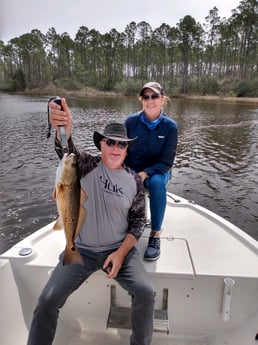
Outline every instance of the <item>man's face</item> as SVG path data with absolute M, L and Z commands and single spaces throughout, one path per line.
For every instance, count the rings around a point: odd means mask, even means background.
M 121 169 L 123 163 L 126 156 L 126 155 L 128 144 L 127 142 L 114 141 L 114 140 L 106 138 L 103 138 L 100 142 L 101 151 L 102 155 L 102 160 L 106 166 L 112 169 Z

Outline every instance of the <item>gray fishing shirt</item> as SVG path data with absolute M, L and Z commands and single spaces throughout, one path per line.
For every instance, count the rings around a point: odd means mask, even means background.
M 69 141 L 69 151 L 76 154 L 78 163 L 81 186 L 86 195 L 86 200 L 83 204 L 86 210 L 86 216 L 83 225 L 79 234 L 75 241 L 77 247 L 85 248 L 97 252 L 118 248 L 121 244 L 128 233 L 132 234 L 138 240 L 144 230 L 145 222 L 145 203 L 144 188 L 141 180 L 137 173 L 125 166 L 121 169 L 110 169 L 103 163 L 100 156 L 94 156 L 82 151 L 78 151 L 71 138 Z M 60 142 L 56 139 L 55 144 L 56 152 L 61 159 L 63 155 Z

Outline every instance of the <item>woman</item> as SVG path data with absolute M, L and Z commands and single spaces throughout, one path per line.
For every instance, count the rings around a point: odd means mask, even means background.
M 129 147 L 125 163 L 136 171 L 141 178 L 150 195 L 151 230 L 148 245 L 144 255 L 144 259 L 150 261 L 157 260 L 160 255 L 160 232 L 166 207 L 166 187 L 171 177 L 171 169 L 175 158 L 178 138 L 178 128 L 176 122 L 167 116 L 163 111 L 164 104 L 169 100 L 160 84 L 156 82 L 148 82 L 141 89 L 139 95 L 143 107 L 141 111 L 128 116 L 125 123 L 129 137 L 138 137 L 134 144 Z

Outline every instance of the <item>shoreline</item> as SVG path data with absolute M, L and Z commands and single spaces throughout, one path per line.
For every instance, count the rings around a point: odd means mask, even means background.
M 177 98 L 184 98 L 196 100 L 216 101 L 230 102 L 239 103 L 257 103 L 258 105 L 258 98 L 256 97 L 253 98 L 249 97 L 234 97 L 220 96 L 206 95 L 208 96 L 194 95 L 188 95 L 186 96 L 180 96 Z
M 68 96 L 81 97 L 81 98 L 86 97 L 137 97 L 137 94 L 135 95 L 126 96 L 121 93 L 105 91 L 102 91 L 90 88 L 86 88 L 77 90 L 70 90 L 59 88 L 51 88 L 39 89 L 34 89 L 29 91 L 17 92 L 2 92 L 5 93 L 21 95 L 30 95 L 34 96 L 39 95 L 41 96 L 46 95 L 46 96 L 59 94 L 64 97 Z M 244 103 L 249 103 L 258 104 L 258 97 L 250 98 L 252 97 L 229 97 L 225 96 L 205 95 L 179 95 L 175 96 L 169 96 L 170 100 L 177 99 L 188 99 L 195 100 L 199 101 L 200 100 L 212 102 L 217 101 L 223 102 Z

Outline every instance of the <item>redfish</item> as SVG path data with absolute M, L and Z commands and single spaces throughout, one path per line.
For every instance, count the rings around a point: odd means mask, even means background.
M 66 244 L 63 263 L 65 264 L 63 265 L 76 263 L 79 264 L 84 264 L 83 260 L 74 242 L 80 231 L 84 219 L 86 215 L 86 211 L 82 204 L 88 198 L 84 192 L 80 187 L 80 181 L 78 173 L 77 159 L 74 153 L 64 155 L 57 170 L 55 186 L 53 196 L 56 201 L 59 217 L 54 226 L 55 231 L 63 227 L 66 239 Z

